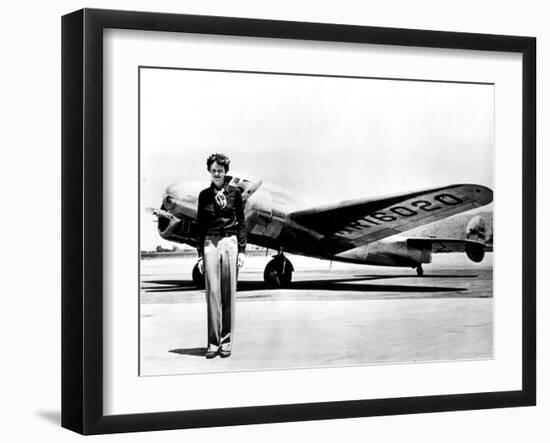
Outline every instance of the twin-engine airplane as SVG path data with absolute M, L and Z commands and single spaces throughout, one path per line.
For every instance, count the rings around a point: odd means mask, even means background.
M 488 187 L 472 184 L 460 184 L 374 199 L 363 199 L 344 201 L 336 204 L 298 210 L 306 205 L 281 191 L 262 186 L 262 181 L 253 182 L 234 175 L 225 177 L 229 180 L 229 186 L 235 186 L 242 192 L 249 243 L 279 251 L 265 267 L 264 282 L 273 287 L 283 287 L 290 284 L 294 268 L 284 252 L 337 261 L 374 265 L 408 267 L 415 268 L 419 277 L 423 275 L 422 263 L 431 263 L 432 253 L 447 252 L 465 252 L 473 262 L 482 262 L 486 248 L 485 224 L 481 217 L 474 217 L 466 227 L 466 239 L 396 236 L 404 232 L 491 203 L 494 194 Z M 184 182 L 171 185 L 166 189 L 161 207 L 152 211 L 158 218 L 158 232 L 164 239 L 196 247 L 196 223 L 198 194 L 205 185 L 193 182 Z M 196 264 L 192 272 L 194 282 L 200 286 L 204 286 L 204 278 Z

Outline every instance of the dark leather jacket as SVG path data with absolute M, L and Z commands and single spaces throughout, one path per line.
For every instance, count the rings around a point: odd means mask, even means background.
M 217 191 L 213 184 L 200 192 L 198 200 L 197 221 L 197 249 L 200 257 L 203 256 L 205 236 L 209 234 L 217 235 L 236 235 L 238 242 L 238 252 L 245 252 L 247 230 L 244 215 L 244 206 L 241 194 L 238 188 L 228 185 L 229 180 L 226 178 L 223 188 L 223 192 L 226 198 L 226 205 L 222 210 L 215 200 L 215 196 Z

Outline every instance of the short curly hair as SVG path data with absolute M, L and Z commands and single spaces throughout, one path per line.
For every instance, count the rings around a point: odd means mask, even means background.
M 213 163 L 217 161 L 218 165 L 223 166 L 226 173 L 229 171 L 230 160 L 229 157 L 224 154 L 218 153 L 213 153 L 208 157 L 206 163 L 208 172 L 209 170 L 210 172 L 210 168 Z

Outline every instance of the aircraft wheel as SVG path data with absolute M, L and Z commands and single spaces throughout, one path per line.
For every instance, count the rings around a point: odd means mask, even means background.
M 288 259 L 284 258 L 276 258 L 268 262 L 264 271 L 264 281 L 269 287 L 276 288 L 281 288 L 289 286 L 291 284 L 293 268 L 291 263 Z
M 198 267 L 198 262 L 194 267 L 192 273 L 192 279 L 195 285 L 200 289 L 204 289 L 205 287 L 205 278 L 204 274 L 201 273 Z
M 423 275 L 423 270 L 422 265 L 418 265 L 416 268 L 417 276 L 422 277 Z

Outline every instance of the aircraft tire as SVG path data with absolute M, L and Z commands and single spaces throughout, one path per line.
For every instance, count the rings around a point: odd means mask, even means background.
M 192 273 L 192 278 L 193 282 L 198 288 L 199 289 L 204 289 L 205 287 L 205 278 L 204 274 L 201 273 L 198 267 L 198 262 L 194 267 Z
M 273 288 L 280 288 L 287 287 L 290 285 L 292 278 L 292 272 L 293 270 L 291 262 L 285 258 L 281 259 L 277 258 L 268 262 L 264 271 L 264 281 L 267 286 Z
M 422 265 L 418 265 L 416 268 L 417 276 L 422 277 L 423 275 L 423 270 Z

